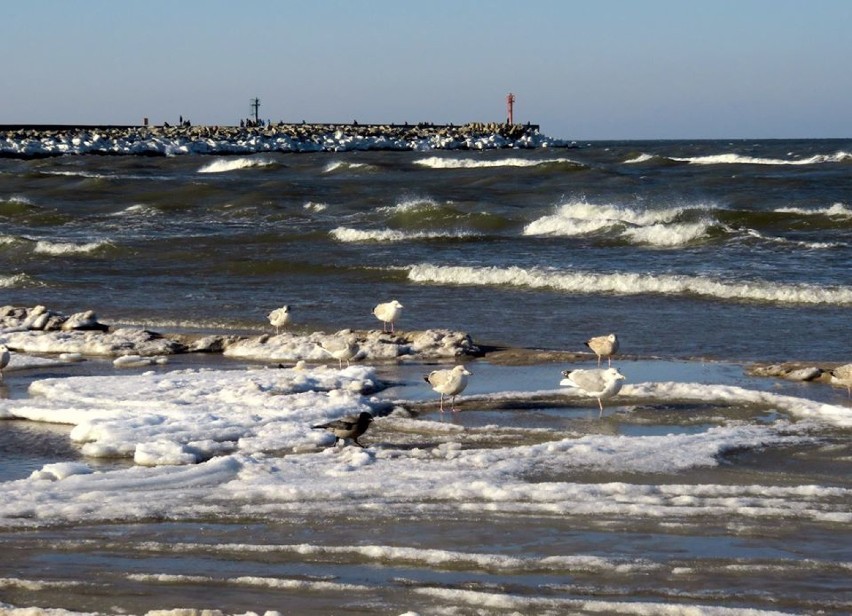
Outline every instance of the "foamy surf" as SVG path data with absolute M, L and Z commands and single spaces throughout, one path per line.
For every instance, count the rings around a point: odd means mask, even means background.
M 730 301 L 751 301 L 781 304 L 818 304 L 842 306 L 852 305 L 852 287 L 844 286 L 828 287 L 804 284 L 785 284 L 759 280 L 744 282 L 727 281 L 700 276 L 626 273 L 606 273 L 537 269 L 539 268 L 443 266 L 428 264 L 412 265 L 407 276 L 413 282 L 460 285 L 521 287 L 582 294 L 605 294 L 628 295 L 652 294 L 672 296 L 693 296 Z
M 411 197 L 402 200 L 390 206 L 379 207 L 377 211 L 389 214 L 404 214 L 426 210 L 434 210 L 440 208 L 443 204 L 429 197 Z
M 841 151 L 834 154 L 824 155 L 816 155 L 802 159 L 784 159 L 766 158 L 747 156 L 734 153 L 728 153 L 705 156 L 689 157 L 671 157 L 670 160 L 698 165 L 737 164 L 751 165 L 790 166 L 803 166 L 819 164 L 844 162 L 852 159 L 852 154 Z
M 123 216 L 134 217 L 142 217 L 155 216 L 161 214 L 161 211 L 156 207 L 144 204 L 136 204 L 127 207 L 113 214 L 115 216 L 119 217 Z
M 744 229 L 739 232 L 751 238 L 770 244 L 785 245 L 792 246 L 808 250 L 826 250 L 840 247 L 845 245 L 837 242 L 811 242 L 799 240 L 793 240 L 781 237 L 765 235 L 754 229 Z M 727 230 L 733 231 L 731 228 Z
M 524 227 L 523 234 L 530 236 L 562 236 L 567 237 L 582 236 L 612 230 L 620 233 L 623 239 L 632 243 L 663 247 L 681 246 L 704 238 L 717 222 L 711 216 L 715 206 L 699 204 L 692 206 L 655 209 L 642 209 L 612 204 L 595 204 L 584 201 L 575 201 L 558 206 L 553 214 L 549 214 L 531 222 Z M 681 217 L 697 215 L 705 219 L 695 222 L 680 222 Z
M 405 232 L 391 229 L 363 230 L 341 227 L 331 230 L 329 235 L 338 241 L 346 243 L 360 243 L 364 242 L 391 243 L 411 241 L 442 239 L 459 239 L 472 236 L 472 234 L 464 232 Z
M 232 159 L 220 159 L 207 164 L 198 169 L 198 173 L 216 173 L 229 172 L 244 169 L 269 166 L 275 164 L 273 161 L 262 158 L 243 157 Z
M 334 161 L 327 164 L 323 170 L 324 173 L 328 173 L 352 171 L 371 171 L 376 170 L 375 166 L 364 163 L 351 162 L 345 161 Z
M 812 216 L 823 216 L 841 218 L 852 218 L 852 208 L 843 203 L 838 202 L 828 207 L 820 208 L 781 207 L 773 210 L 778 213 L 789 213 Z
M 627 228 L 622 235 L 633 243 L 641 244 L 658 247 L 679 247 L 705 238 L 712 225 L 705 222 L 684 224 L 656 224 L 643 227 Z
M 17 274 L 4 276 L 0 275 L 0 288 L 23 288 L 29 286 L 43 286 L 40 284 L 36 284 L 32 278 L 26 274 L 21 273 Z
M 33 249 L 34 253 L 52 256 L 83 255 L 92 254 L 114 246 L 111 242 L 107 241 L 90 242 L 79 244 L 67 242 L 53 242 L 45 240 L 38 240 Z
M 517 158 L 503 158 L 495 160 L 460 159 L 439 157 L 435 156 L 416 160 L 414 164 L 435 169 L 483 169 L 505 167 L 535 167 L 544 165 L 567 164 L 582 166 L 582 164 L 567 158 L 544 159 L 540 160 Z

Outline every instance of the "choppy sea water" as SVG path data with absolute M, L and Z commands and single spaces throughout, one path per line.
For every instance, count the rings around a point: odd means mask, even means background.
M 852 141 L 816 141 L 591 143 L 575 149 L 473 152 L 369 152 L 156 158 L 85 156 L 32 160 L 0 159 L 0 302 L 72 312 L 93 308 L 102 321 L 165 330 L 269 332 L 265 316 L 273 306 L 291 304 L 297 331 L 376 328 L 372 305 L 392 297 L 406 305 L 401 327 L 459 329 L 488 344 L 582 352 L 587 337 L 615 330 L 621 341 L 625 391 L 600 418 L 595 404 L 554 395 L 563 365 L 503 366 L 475 360 L 462 414 L 379 419 L 364 438 L 368 450 L 300 450 L 286 423 L 262 435 L 228 415 L 241 407 L 262 417 L 264 382 L 231 392 L 233 375 L 254 367 L 210 358 L 211 378 L 196 372 L 198 358 L 150 371 L 116 372 L 110 364 L 6 373 L 4 409 L 40 419 L 0 424 L 7 503 L 0 508 L 4 548 L 0 560 L 0 603 L 124 613 L 183 607 L 304 613 L 691 613 L 844 613 L 850 611 L 850 402 L 844 390 L 817 383 L 783 383 L 744 376 L 742 364 L 754 360 L 848 363 L 852 298 Z M 196 465 L 139 468 L 127 456 L 90 457 L 53 422 L 64 413 L 116 407 L 110 430 L 148 435 L 166 402 L 144 402 L 159 391 L 216 423 L 178 418 L 167 438 L 239 443 Z M 393 384 L 377 396 L 415 406 L 431 398 L 421 376 L 433 366 L 382 365 L 366 376 Z M 56 460 L 85 464 L 47 487 L 28 474 Z M 332 414 L 342 408 L 319 396 L 308 410 L 294 399 L 292 425 L 316 411 Z M 231 420 L 223 437 L 217 421 Z M 37 396 L 26 387 L 43 381 Z
M 251 329 L 264 326 L 269 306 L 292 303 L 297 322 L 307 327 L 371 327 L 373 300 L 394 297 L 409 305 L 406 327 L 457 327 L 483 340 L 521 346 L 570 347 L 603 330 L 617 330 L 629 353 L 745 359 L 848 359 L 844 329 L 852 301 L 850 172 L 852 143 L 840 141 L 756 142 L 640 142 L 593 144 L 583 148 L 464 152 L 385 152 L 259 155 L 227 158 L 187 157 L 82 156 L 35 160 L 0 159 L 0 281 L 7 304 L 41 303 L 70 313 L 89 306 L 105 319 L 150 325 Z

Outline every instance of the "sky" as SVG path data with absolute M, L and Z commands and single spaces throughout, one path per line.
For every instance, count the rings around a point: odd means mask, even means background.
M 546 136 L 567 139 L 849 138 L 852 134 L 852 35 L 852 0 L 318 0 L 76 0 L 5 0 L 0 7 L 0 124 L 107 124 L 176 123 L 181 116 L 197 124 L 233 125 L 251 115 L 250 100 L 260 99 L 259 116 L 276 122 L 451 123 L 506 121 L 506 94 L 515 94 L 514 121 L 539 125 Z

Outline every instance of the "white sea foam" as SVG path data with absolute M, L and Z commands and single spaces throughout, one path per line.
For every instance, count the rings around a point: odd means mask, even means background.
M 262 158 L 239 157 L 234 159 L 219 159 L 205 165 L 198 169 L 198 173 L 216 173 L 227 172 L 250 168 L 269 166 L 275 164 L 274 161 Z
M 838 202 L 829 207 L 821 208 L 804 208 L 786 207 L 778 208 L 774 211 L 780 213 L 792 213 L 805 215 L 824 216 L 842 218 L 852 218 L 852 208 L 845 204 Z
M 393 205 L 379 207 L 378 211 L 389 214 L 408 213 L 423 210 L 429 210 L 441 207 L 441 203 L 428 197 L 410 197 L 398 202 Z
M 697 295 L 703 297 L 733 301 L 758 301 L 782 304 L 811 304 L 852 305 L 852 287 L 839 285 L 833 287 L 805 284 L 786 284 L 759 280 L 736 282 L 700 276 L 628 273 L 600 273 L 583 271 L 546 270 L 537 268 L 445 266 L 429 264 L 418 264 L 410 267 L 408 277 L 413 282 L 459 285 L 474 285 L 524 287 L 536 289 L 550 289 L 564 292 L 585 294 L 608 293 L 623 295 L 652 294 L 683 296 Z
M 72 177 L 80 177 L 88 179 L 100 179 L 108 177 L 106 174 L 83 170 L 69 169 L 48 169 L 40 172 L 46 175 L 50 175 Z
M 431 567 L 451 565 L 455 568 L 484 571 L 554 571 L 562 573 L 573 572 L 645 572 L 663 569 L 660 564 L 645 560 L 615 559 L 589 555 L 534 557 L 515 557 L 502 554 L 462 552 L 446 550 L 378 545 L 333 546 L 305 544 L 215 544 L 142 542 L 134 545 L 139 552 L 160 553 L 235 553 L 292 554 L 311 559 L 321 560 L 328 557 L 360 557 L 388 564 L 414 564 Z
M 660 247 L 672 247 L 685 245 L 704 238 L 712 225 L 706 222 L 678 224 L 658 224 L 629 228 L 623 232 L 623 236 L 636 243 Z
M 35 243 L 34 253 L 44 254 L 52 256 L 63 256 L 77 254 L 91 254 L 113 246 L 111 242 L 105 240 L 80 244 L 68 242 L 57 242 L 45 240 L 40 240 Z
M 460 238 L 471 237 L 471 233 L 461 232 L 406 232 L 390 229 L 368 230 L 360 230 L 342 227 L 338 227 L 328 233 L 335 239 L 345 243 L 362 243 L 366 242 L 387 243 L 436 239 Z
M 672 157 L 671 160 L 693 164 L 702 165 L 731 164 L 768 165 L 787 165 L 802 166 L 829 163 L 837 163 L 852 160 L 852 154 L 841 151 L 834 154 L 824 155 L 816 155 L 802 159 L 778 159 L 754 157 L 731 153 L 694 157 Z
M 775 236 L 768 236 L 754 229 L 741 229 L 739 233 L 744 233 L 750 237 L 769 243 L 794 246 L 808 250 L 820 250 L 836 248 L 845 245 L 837 242 L 811 242 L 800 240 L 793 240 L 786 238 Z
M 650 154 L 642 153 L 631 159 L 625 161 L 625 164 L 637 164 L 647 162 L 654 159 L 656 157 Z
M 9 275 L 8 276 L 0 275 L 0 288 L 22 288 L 28 286 L 44 286 L 44 283 L 38 282 L 28 275 L 20 272 L 19 274 Z
M 339 592 L 343 593 L 366 592 L 373 589 L 368 586 L 344 583 L 273 577 L 245 576 L 231 577 L 233 578 L 196 575 L 164 574 L 128 574 L 128 579 L 139 582 L 160 583 L 198 583 L 208 585 L 230 585 L 289 590 L 304 590 L 314 592 Z M 158 616 L 165 616 L 158 612 Z
M 497 160 L 461 159 L 440 157 L 429 157 L 414 161 L 415 164 L 435 169 L 470 169 L 504 167 L 533 167 L 551 164 L 581 164 L 566 158 L 545 159 L 539 160 L 520 158 L 504 158 Z
M 435 604 L 454 604 L 451 613 L 456 613 L 461 605 L 467 605 L 480 611 L 487 610 L 527 614 L 535 613 L 552 614 L 619 614 L 627 616 L 790 616 L 789 612 L 746 608 L 729 608 L 697 604 L 644 602 L 555 598 L 546 596 L 522 596 L 495 591 L 491 592 L 440 587 L 420 587 L 412 590 Z
M 348 171 L 369 171 L 376 170 L 375 166 L 364 163 L 341 161 L 334 161 L 327 164 L 324 169 L 324 173 L 330 173 Z
M 125 216 L 144 217 L 153 216 L 161 214 L 160 210 L 157 207 L 144 204 L 134 204 L 114 213 L 113 216 Z
M 609 230 L 618 230 L 626 241 L 663 247 L 682 245 L 704 237 L 715 222 L 709 220 L 691 223 L 676 222 L 679 217 L 690 211 L 697 211 L 703 214 L 713 212 L 714 206 L 701 204 L 688 207 L 676 207 L 655 209 L 639 208 L 609 204 L 593 204 L 581 199 L 557 207 L 554 213 L 542 217 L 526 225 L 523 231 L 524 235 L 571 236 L 581 236 Z
M 21 195 L 12 195 L 6 199 L 0 199 L 0 203 L 4 202 L 16 204 L 30 205 L 34 205 L 33 201 L 29 198 L 25 196 Z
M 328 205 L 324 203 L 310 201 L 304 204 L 303 209 L 310 211 L 316 212 L 320 212 L 325 211 L 328 207 Z

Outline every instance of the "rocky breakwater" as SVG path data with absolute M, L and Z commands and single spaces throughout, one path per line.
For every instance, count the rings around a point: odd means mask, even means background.
M 247 154 L 263 152 L 299 152 L 375 150 L 424 151 L 443 150 L 477 150 L 509 148 L 570 147 L 573 143 L 541 135 L 538 126 L 529 124 L 469 123 L 460 125 L 410 124 L 289 124 L 279 123 L 256 127 L 192 125 L 173 126 L 52 127 L 0 126 L 0 156 L 31 158 L 75 154 L 170 156 L 184 154 Z

